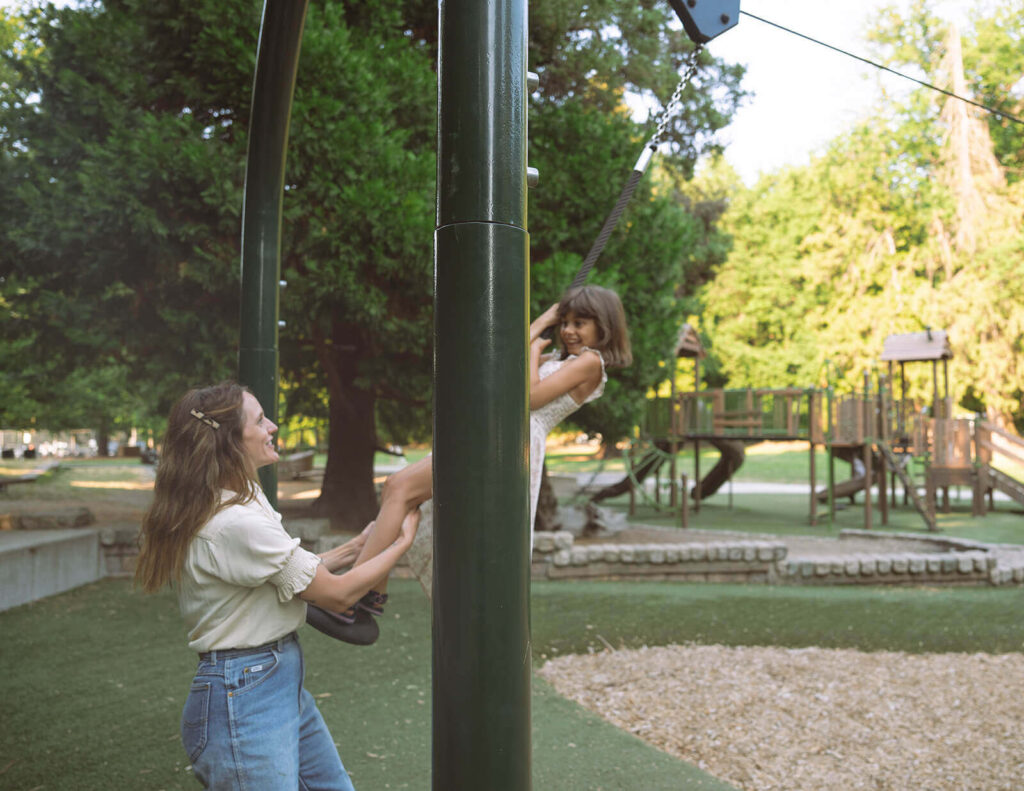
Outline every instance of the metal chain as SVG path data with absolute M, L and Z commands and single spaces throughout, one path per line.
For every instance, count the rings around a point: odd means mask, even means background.
M 698 44 L 691 53 L 686 68 L 669 101 L 666 105 L 659 120 L 657 129 L 647 145 L 654 149 L 661 142 L 670 121 L 681 105 L 681 96 L 683 91 L 697 71 L 699 56 L 703 49 L 703 44 Z
M 690 55 L 686 68 L 671 98 L 664 108 L 655 133 L 645 147 L 617 201 L 571 284 L 570 288 L 574 288 L 583 284 L 604 248 L 641 179 L 652 156 L 663 137 L 670 121 L 681 105 L 681 94 L 695 74 L 698 67 L 698 60 L 703 48 L 703 44 L 698 44 Z

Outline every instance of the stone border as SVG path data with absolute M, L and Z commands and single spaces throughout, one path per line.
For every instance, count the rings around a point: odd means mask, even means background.
M 1024 585 L 1024 545 L 989 545 L 971 540 L 941 536 L 844 529 L 838 538 L 898 540 L 939 551 L 864 552 L 826 556 L 791 556 L 786 543 L 773 537 L 724 532 L 720 540 L 685 542 L 575 544 L 574 535 L 567 531 L 536 533 L 531 572 L 532 579 L 640 579 L 653 581 L 732 582 L 795 585 Z M 128 576 L 133 572 L 137 553 L 137 525 L 118 524 L 98 529 L 101 558 L 107 576 Z M 428 581 L 431 573 L 430 540 L 431 510 L 426 506 L 417 542 L 392 573 L 397 577 L 414 577 Z M 285 528 L 308 549 L 320 553 L 349 537 L 330 534 L 327 519 L 285 519 Z
M 738 540 L 695 543 L 593 544 L 575 546 L 573 534 L 565 531 L 538 533 L 535 537 L 532 568 L 533 579 L 602 578 L 641 578 L 651 580 L 705 581 L 712 582 L 771 582 L 775 574 L 775 564 L 785 558 L 787 549 L 784 543 L 771 541 Z
M 973 550 L 962 552 L 934 553 L 893 553 L 881 555 L 863 554 L 844 556 L 787 559 L 778 565 L 779 582 L 785 584 L 889 584 L 937 584 L 980 585 L 993 584 L 992 574 L 997 562 L 996 557 L 984 551 Z
M 573 535 L 567 532 L 539 533 L 535 538 L 532 571 L 533 579 L 635 578 L 657 580 L 756 582 L 774 584 L 825 585 L 995 585 L 1024 583 L 1024 547 L 1018 548 L 1012 563 L 1004 562 L 996 547 L 965 539 L 874 532 L 861 530 L 843 530 L 839 538 L 909 539 L 947 550 L 936 552 L 886 552 L 814 557 L 789 557 L 786 545 L 780 541 L 746 540 L 676 543 L 575 545 Z

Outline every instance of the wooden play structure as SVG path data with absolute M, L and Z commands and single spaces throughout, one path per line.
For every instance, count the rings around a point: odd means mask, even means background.
M 863 390 L 837 395 L 833 388 L 727 389 L 700 389 L 700 361 L 706 355 L 693 328 L 684 324 L 677 342 L 674 356 L 694 359 L 694 390 L 649 399 L 637 451 L 628 458 L 630 490 L 644 492 L 639 483 L 646 474 L 657 474 L 668 460 L 670 508 L 679 509 L 684 526 L 691 506 L 698 513 L 702 501 L 731 477 L 743 462 L 745 445 L 758 442 L 799 440 L 809 442 L 810 524 L 817 524 L 819 504 L 825 503 L 832 518 L 838 499 L 864 493 L 864 526 L 871 529 L 875 501 L 884 526 L 901 490 L 904 504 L 912 504 L 931 531 L 936 529 L 936 512 L 941 494 L 943 512 L 950 510 L 949 487 L 965 486 L 972 492 L 972 513 L 983 516 L 998 490 L 1024 506 L 1024 483 L 999 469 L 1024 462 L 1024 441 L 981 418 L 953 418 L 947 366 L 953 355 L 945 331 L 936 330 L 888 336 L 880 360 L 887 365 L 887 373 L 865 374 Z M 917 403 L 907 397 L 906 364 L 931 363 L 933 391 L 930 404 Z M 688 493 L 686 475 L 677 475 L 676 454 L 685 444 L 693 448 L 695 485 Z M 700 477 L 700 444 L 710 443 L 720 451 L 720 459 L 706 476 Z M 819 491 L 813 459 L 818 445 L 828 451 L 828 482 Z M 847 481 L 835 481 L 835 459 L 849 462 L 853 473 Z M 659 479 L 654 488 L 655 505 L 661 507 Z

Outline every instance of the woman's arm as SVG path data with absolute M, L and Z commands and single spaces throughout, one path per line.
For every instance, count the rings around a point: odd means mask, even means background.
M 400 558 L 412 544 L 419 522 L 419 513 L 418 509 L 409 514 L 402 523 L 400 535 L 394 543 L 374 557 L 340 575 L 331 574 L 326 564 L 322 564 L 318 567 L 314 578 L 307 588 L 299 594 L 299 598 L 329 610 L 341 612 L 350 608 L 377 582 L 388 574 Z
M 531 380 L 529 406 L 531 410 L 541 407 L 566 393 L 572 393 L 574 400 L 581 404 L 600 383 L 602 374 L 602 363 L 597 353 L 583 353 L 578 357 L 565 363 L 561 368 L 542 380 L 536 375 L 532 352 L 535 346 L 531 346 Z

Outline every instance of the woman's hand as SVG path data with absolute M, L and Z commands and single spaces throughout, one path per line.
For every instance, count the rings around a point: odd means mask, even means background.
M 402 523 L 399 537 L 396 543 L 399 543 L 407 549 L 412 544 L 418 529 L 421 515 L 420 509 L 417 507 L 407 514 Z

